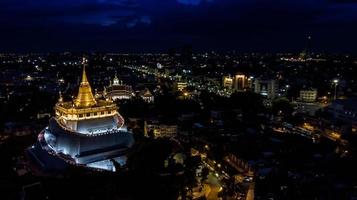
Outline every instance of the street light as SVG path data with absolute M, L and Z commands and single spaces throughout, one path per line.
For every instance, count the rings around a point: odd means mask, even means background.
M 286 85 L 285 88 L 286 88 L 285 91 L 285 96 L 289 95 L 288 94 L 288 91 L 290 87 L 290 85 Z
M 334 94 L 334 100 L 338 99 L 337 98 L 337 88 L 339 81 L 338 79 L 334 79 L 333 82 L 335 87 Z

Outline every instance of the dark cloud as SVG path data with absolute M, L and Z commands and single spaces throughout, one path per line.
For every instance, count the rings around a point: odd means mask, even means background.
M 287 0 L 283 1 L 273 0 L 122 0 L 38 0 L 34 1 L 22 0 L 1 0 L 0 5 L 0 23 L 1 27 L 0 38 L 0 50 L 33 50 L 37 51 L 60 50 L 104 50 L 123 51 L 160 50 L 187 44 L 191 44 L 198 49 L 226 49 L 274 51 L 287 50 L 298 50 L 304 48 L 303 44 L 307 35 L 313 35 L 315 48 L 319 50 L 338 51 L 356 51 L 355 39 L 357 15 L 357 4 L 351 0 Z

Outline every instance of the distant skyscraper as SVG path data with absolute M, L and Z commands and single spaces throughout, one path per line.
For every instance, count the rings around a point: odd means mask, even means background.
M 302 59 L 306 59 L 310 57 L 312 53 L 311 44 L 312 46 L 311 41 L 312 43 L 312 37 L 309 35 L 307 38 L 306 46 L 304 50 L 300 53 L 300 58 Z
M 311 50 L 312 46 L 312 37 L 309 35 L 307 39 L 307 45 L 306 49 L 307 47 L 306 51 L 308 58 L 312 52 L 312 48 Z
M 182 47 L 181 52 L 181 58 L 183 62 L 184 63 L 188 64 L 192 62 L 193 53 L 192 52 L 192 47 L 189 45 L 184 45 L 186 46 Z

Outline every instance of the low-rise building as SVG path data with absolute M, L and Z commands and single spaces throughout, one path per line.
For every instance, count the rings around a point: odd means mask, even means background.
M 316 101 L 317 97 L 317 90 L 315 89 L 310 89 L 308 90 L 300 90 L 300 94 L 299 99 L 300 101 L 308 103 L 312 103 Z
M 150 90 L 146 88 L 147 89 L 145 89 L 139 93 L 139 95 L 145 102 L 150 103 L 154 102 L 154 97 L 150 91 Z
M 180 82 L 176 82 L 175 85 L 175 86 L 178 91 L 183 91 L 186 87 L 187 89 L 188 83 L 187 82 L 181 81 Z
M 233 87 L 233 78 L 229 75 L 227 76 L 223 76 L 222 79 L 222 84 L 223 88 L 230 89 L 234 88 Z
M 147 137 L 151 134 L 153 134 L 154 138 L 167 137 L 169 138 L 177 135 L 178 130 L 178 126 L 173 124 L 163 124 L 157 121 L 145 121 L 144 124 L 144 133 Z

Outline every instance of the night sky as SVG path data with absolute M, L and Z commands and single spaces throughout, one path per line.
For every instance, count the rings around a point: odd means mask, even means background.
M 38 52 L 55 51 L 104 51 L 127 52 L 165 52 L 171 48 L 179 48 L 189 44 L 195 51 L 222 50 L 236 50 L 240 52 L 250 52 L 254 51 L 267 52 L 285 52 L 289 51 L 298 52 L 306 47 L 306 39 L 308 35 L 312 36 L 312 50 L 326 52 L 357 52 L 357 1 L 348 0 L 207 0 L 0 0 L 0 51 L 12 51 L 19 52 L 34 51 Z

